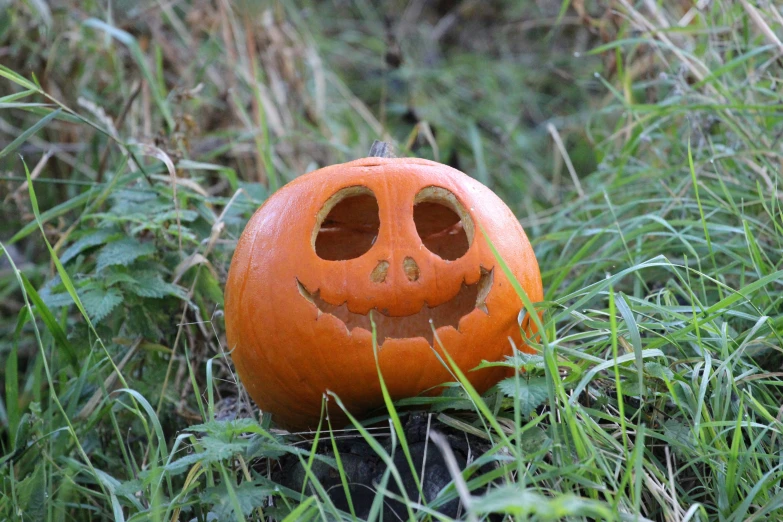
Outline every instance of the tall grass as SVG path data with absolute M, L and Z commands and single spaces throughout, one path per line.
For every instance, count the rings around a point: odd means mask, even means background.
M 0 13 L 0 244 L 0 520 L 586 520 L 783 520 L 783 369 L 783 192 L 781 182 L 783 14 L 773 2 L 632 3 L 500 3 L 238 2 L 193 0 L 185 3 L 15 2 Z M 282 183 L 318 166 L 360 157 L 377 137 L 396 142 L 401 154 L 428 157 L 457 166 L 494 188 L 520 216 L 542 267 L 546 301 L 526 304 L 522 313 L 541 321 L 535 355 L 519 353 L 497 364 L 524 369 L 481 396 L 445 354 L 456 380 L 441 397 L 391 402 L 369 423 L 352 417 L 346 430 L 325 418 L 315 433 L 293 434 L 278 430 L 268 415 L 259 415 L 232 370 L 224 341 L 221 292 L 233 246 L 251 212 Z

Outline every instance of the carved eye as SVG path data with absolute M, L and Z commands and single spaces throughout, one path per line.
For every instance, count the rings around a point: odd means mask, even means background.
M 317 255 L 324 260 L 347 260 L 357 258 L 369 251 L 376 239 L 380 228 L 379 209 L 376 198 L 371 190 L 361 185 L 342 189 L 329 198 L 317 215 L 317 223 L 312 235 L 312 245 Z
M 444 188 L 431 186 L 422 189 L 417 195 L 414 201 L 414 220 L 417 232 L 424 246 L 433 253 L 443 259 L 451 261 L 458 259 L 466 254 L 472 243 L 474 232 L 474 226 L 470 216 L 454 194 Z

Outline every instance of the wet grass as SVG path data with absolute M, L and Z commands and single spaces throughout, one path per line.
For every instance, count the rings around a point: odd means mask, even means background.
M 195 1 L 166 3 L 12 3 L 0 16 L 0 296 L 0 519 L 17 520 L 487 520 L 772 520 L 783 517 L 782 450 L 783 224 L 781 177 L 783 16 L 773 2 L 651 3 L 614 3 L 611 12 L 592 4 L 425 2 L 374 4 L 367 2 L 236 3 Z M 544 281 L 545 302 L 526 304 L 526 313 L 542 312 L 536 356 L 518 354 L 504 363 L 526 370 L 480 397 L 456 367 L 457 384 L 419 416 L 400 411 L 422 400 L 392 401 L 376 423 L 344 430 L 324 420 L 318 433 L 290 434 L 277 429 L 268 415 L 259 416 L 237 379 L 225 349 L 221 294 L 233 248 L 249 215 L 276 187 L 313 168 L 364 156 L 377 137 L 396 143 L 399 154 L 431 158 L 454 165 L 495 189 L 519 216 L 536 250 Z M 446 488 L 428 492 L 437 470 Z

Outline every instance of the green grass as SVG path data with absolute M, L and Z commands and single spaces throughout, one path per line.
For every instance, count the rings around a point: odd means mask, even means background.
M 599 5 L 530 3 L 304 2 L 63 2 L 55 9 L 42 2 L 16 2 L 0 12 L 0 403 L 0 520 L 359 520 L 360 496 L 351 481 L 359 445 L 381 464 L 365 512 L 376 521 L 395 498 L 402 520 L 584 520 L 739 521 L 783 519 L 783 188 L 783 95 L 780 90 L 783 13 L 771 2 L 709 2 L 700 9 L 676 2 L 615 2 L 611 13 Z M 480 396 L 447 357 L 457 382 L 439 399 L 386 400 L 387 414 L 347 431 L 324 420 L 316 433 L 288 435 L 252 407 L 225 352 L 222 290 L 234 245 L 251 213 L 276 187 L 316 167 L 362 157 L 377 137 L 396 142 L 400 153 L 446 161 L 494 188 L 520 217 L 537 253 L 545 288 L 544 303 L 524 303 L 531 318 L 543 311 L 535 355 L 518 354 L 501 364 L 526 370 Z M 426 454 L 444 454 L 451 484 L 430 496 L 416 470 L 422 443 Z M 427 406 L 425 441 L 412 440 L 407 408 Z M 455 516 L 442 514 L 458 500 L 462 505 Z

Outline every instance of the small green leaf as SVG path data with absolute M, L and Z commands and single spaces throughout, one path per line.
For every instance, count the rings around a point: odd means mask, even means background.
M 45 520 L 46 506 L 46 496 L 43 469 L 43 464 L 40 462 L 31 475 L 27 477 L 18 484 L 18 492 L 19 504 L 22 508 L 22 522 Z
M 165 470 L 173 475 L 181 474 L 191 468 L 195 463 L 200 462 L 206 464 L 224 461 L 232 459 L 239 454 L 245 453 L 249 446 L 250 442 L 246 439 L 240 439 L 234 442 L 228 442 L 208 436 L 200 439 L 200 444 L 204 447 L 204 451 L 189 454 L 174 461 L 166 465 Z
M 693 435 L 690 427 L 678 420 L 670 419 L 665 422 L 663 432 L 664 440 L 679 454 L 687 454 L 694 448 L 693 441 Z
M 60 261 L 65 264 L 72 259 L 85 250 L 91 247 L 103 244 L 115 238 L 118 234 L 116 230 L 108 229 L 102 229 L 82 237 L 65 250 L 60 257 Z
M 621 391 L 623 396 L 628 397 L 634 397 L 638 398 L 642 397 L 646 391 L 646 387 L 643 383 L 641 387 L 637 381 L 622 381 Z
M 531 412 L 545 401 L 548 395 L 547 386 L 545 377 L 533 377 L 527 380 L 523 377 L 510 377 L 498 383 L 499 389 L 507 396 L 516 398 L 519 402 L 521 412 L 525 417 L 529 416 Z
M 544 356 L 537 354 L 530 354 L 519 351 L 512 359 L 516 362 L 521 363 L 519 368 L 527 372 L 531 372 L 535 370 L 544 370 L 545 366 Z
M 49 308 L 60 308 L 71 305 L 74 302 L 69 293 L 65 292 L 52 293 L 48 292 L 46 288 L 41 290 L 40 294 L 43 301 Z
M 536 427 L 523 432 L 520 437 L 520 444 L 521 448 L 525 453 L 530 454 L 545 450 L 551 446 L 552 441 L 544 430 Z
M 671 381 L 674 377 L 673 371 L 668 367 L 656 362 L 649 362 L 644 365 L 644 368 L 647 374 L 655 378 L 662 380 L 667 380 Z
M 242 419 L 226 420 L 219 421 L 215 420 L 201 424 L 189 426 L 186 430 L 193 432 L 204 432 L 214 437 L 232 438 L 237 436 L 251 433 L 260 434 L 268 437 L 272 437 L 266 431 L 261 428 L 256 420 L 249 418 L 240 418 Z
M 267 496 L 274 493 L 273 489 L 268 487 L 264 487 L 255 482 L 245 482 L 233 488 L 240 507 L 244 516 L 249 516 L 254 509 L 263 505 Z M 234 506 L 224 483 L 218 486 L 209 488 L 201 494 L 201 498 L 204 502 L 213 505 L 212 511 L 218 518 L 218 520 L 227 520 L 233 516 Z
M 104 284 L 108 287 L 114 286 L 119 283 L 132 284 L 136 282 L 136 279 L 130 274 L 125 272 L 115 271 L 110 271 L 104 280 Z
M 93 287 L 80 294 L 81 300 L 86 310 L 94 322 L 99 322 L 107 316 L 117 306 L 123 301 L 122 293 L 118 289 L 114 288 L 105 289 Z
M 175 220 L 178 218 L 182 222 L 190 222 L 194 221 L 199 217 L 197 212 L 193 210 L 170 210 L 154 216 L 154 222 L 159 223 Z
M 186 294 L 180 287 L 164 281 L 158 273 L 150 271 L 143 272 L 137 272 L 132 274 L 132 280 L 125 286 L 129 291 L 141 297 L 152 298 L 161 298 L 170 295 L 185 299 Z
M 140 257 L 151 254 L 156 250 L 152 243 L 141 243 L 134 238 L 125 238 L 120 240 L 110 243 L 103 247 L 98 255 L 96 271 L 100 271 L 109 266 L 118 265 L 127 266 Z

